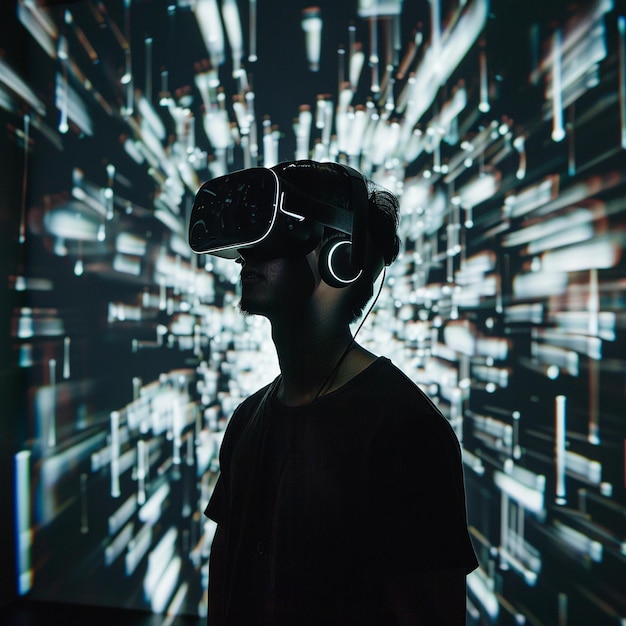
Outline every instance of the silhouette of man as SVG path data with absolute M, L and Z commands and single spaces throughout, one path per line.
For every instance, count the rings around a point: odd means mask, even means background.
M 422 391 L 386 358 L 376 356 L 357 343 L 350 329 L 372 296 L 375 277 L 398 256 L 398 202 L 394 195 L 364 179 L 354 170 L 338 164 L 296 160 L 271 168 L 285 192 L 276 220 L 314 221 L 316 206 L 325 218 L 290 248 L 280 241 L 293 236 L 288 227 L 265 240 L 235 249 L 242 267 L 240 309 L 246 314 L 264 315 L 270 322 L 280 368 L 277 379 L 245 400 L 235 411 L 227 427 L 220 452 L 220 475 L 205 513 L 218 524 L 210 557 L 209 626 L 307 625 L 324 626 L 460 625 L 465 623 L 465 575 L 478 566 L 467 531 L 464 488 L 459 444 L 448 422 Z M 313 206 L 306 219 L 300 219 L 298 204 Z M 352 222 L 345 220 L 346 211 L 353 214 Z

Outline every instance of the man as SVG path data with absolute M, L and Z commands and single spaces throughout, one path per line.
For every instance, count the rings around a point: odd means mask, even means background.
M 196 228 L 213 245 L 192 247 L 214 253 L 236 250 L 241 266 L 241 311 L 269 318 L 280 367 L 281 376 L 240 404 L 229 423 L 220 452 L 221 473 L 205 514 L 218 523 L 210 559 L 209 626 L 303 625 L 322 626 L 460 625 L 465 623 L 465 577 L 477 564 L 466 527 L 465 499 L 459 445 L 448 422 L 415 384 L 385 358 L 376 356 L 357 344 L 349 327 L 370 299 L 376 275 L 398 255 L 398 203 L 392 194 L 365 182 L 356 171 L 338 164 L 299 161 L 284 163 L 260 174 L 259 182 L 277 185 L 276 208 L 268 220 L 268 234 L 229 239 L 225 230 L 246 231 L 240 204 L 248 203 L 256 221 L 261 203 L 253 193 L 262 183 L 209 188 L 204 195 L 221 216 L 212 226 L 199 191 L 190 229 L 190 242 Z

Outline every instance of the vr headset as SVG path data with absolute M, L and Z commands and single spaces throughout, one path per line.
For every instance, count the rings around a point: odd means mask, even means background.
M 257 167 L 237 171 L 205 182 L 196 194 L 189 225 L 189 244 L 193 251 L 234 259 L 240 256 L 239 250 L 254 249 L 256 254 L 268 259 L 306 255 L 317 247 L 322 239 L 324 226 L 336 230 L 340 235 L 332 238 L 324 245 L 320 257 L 320 272 L 325 282 L 337 287 L 347 286 L 357 280 L 364 268 L 367 242 L 368 192 L 365 180 L 359 172 L 346 165 L 303 160 L 282 163 L 272 168 Z

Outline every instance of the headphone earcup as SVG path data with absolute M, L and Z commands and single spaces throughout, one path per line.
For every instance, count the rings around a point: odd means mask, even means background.
M 362 270 L 355 270 L 351 262 L 351 250 L 352 244 L 349 239 L 336 237 L 330 240 L 324 244 L 321 250 L 318 265 L 320 275 L 323 281 L 332 287 L 339 288 L 345 287 L 356 281 L 362 273 Z

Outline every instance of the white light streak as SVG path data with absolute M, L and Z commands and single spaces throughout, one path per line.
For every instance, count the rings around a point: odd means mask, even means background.
M 222 22 L 218 7 L 217 0 L 196 0 L 193 10 L 205 45 L 210 57 L 211 64 L 214 68 L 220 65 L 224 62 L 224 36 Z
M 543 513 L 544 509 L 544 495 L 543 490 L 526 485 L 513 477 L 497 470 L 494 474 L 494 483 L 509 497 L 531 512 L 538 514 Z
M 497 191 L 501 177 L 499 172 L 496 171 L 482 174 L 474 178 L 460 188 L 458 193 L 460 204 L 463 208 L 473 208 L 493 196 Z
M 551 272 L 541 271 L 518 274 L 513 280 L 513 293 L 515 297 L 521 300 L 541 298 L 565 293 L 568 282 L 567 272 Z
M 114 512 L 109 516 L 108 523 L 108 532 L 111 536 L 115 535 L 137 510 L 137 497 L 133 494 Z
M 560 29 L 556 29 L 552 41 L 552 112 L 553 118 L 552 139 L 556 142 L 562 141 L 566 135 L 563 118 L 562 83 L 562 68 L 561 64 L 562 60 L 562 35 Z
M 554 445 L 556 484 L 555 491 L 555 502 L 560 505 L 566 504 L 567 498 L 565 478 L 565 451 L 567 444 L 566 417 L 566 397 L 562 395 L 558 395 L 555 399 L 555 436 Z
M 130 521 L 113 540 L 108 544 L 104 550 L 104 561 L 106 566 L 110 566 L 124 551 L 128 546 L 132 540 L 134 524 Z
M 306 54 L 310 70 L 316 72 L 320 70 L 321 36 L 323 24 L 319 8 L 315 7 L 310 7 L 302 10 L 301 26 L 305 34 Z
M 163 506 L 170 492 L 170 487 L 169 483 L 164 483 L 154 492 L 148 500 L 139 510 L 138 516 L 141 521 L 150 524 L 155 524 L 161 516 Z
M 573 550 L 581 556 L 589 558 L 593 561 L 598 563 L 602 562 L 603 556 L 603 547 L 601 543 L 588 537 L 582 533 L 564 524 L 558 520 L 554 520 L 553 527 L 557 537 L 563 541 L 569 549 Z
M 594 241 L 577 245 L 572 245 L 565 248 L 547 251 L 542 256 L 541 262 L 544 272 L 556 273 L 561 272 L 572 272 L 591 269 L 606 269 L 616 266 L 622 255 L 624 245 L 619 235 L 610 234 L 596 238 Z
M 488 580 L 486 576 L 480 569 L 476 569 L 467 576 L 467 584 L 469 589 L 492 620 L 496 620 L 499 615 L 499 605 L 497 597 L 493 590 L 493 581 Z
M 31 590 L 33 583 L 33 570 L 31 564 L 32 531 L 31 526 L 31 498 L 30 465 L 31 452 L 26 449 L 15 454 L 15 522 L 16 542 L 17 590 L 20 595 L 24 595 Z
M 349 57 L 349 81 L 351 89 L 356 90 L 359 83 L 365 61 L 365 55 L 359 47 L 352 51 Z
M 619 95 L 620 128 L 621 132 L 621 145 L 622 149 L 626 149 L 626 16 L 620 15 L 617 20 L 618 30 L 618 51 L 619 59 L 618 63 L 619 75 L 618 91 Z
M 120 497 L 121 493 L 120 488 L 120 469 L 119 465 L 120 447 L 119 433 L 120 423 L 120 413 L 117 411 L 112 411 L 110 415 L 110 431 L 111 443 L 110 448 L 111 452 L 110 469 L 110 493 L 111 497 L 116 498 Z
M 236 0 L 222 0 L 222 14 L 227 35 L 232 53 L 233 69 L 233 76 L 237 77 L 241 68 L 241 61 L 243 54 L 243 39 L 240 16 Z
M 0 82 L 4 83 L 9 89 L 37 111 L 42 116 L 46 114 L 46 108 L 44 103 L 36 95 L 24 80 L 8 65 L 4 59 L 0 58 Z
M 58 29 L 55 23 L 49 16 L 44 6 L 38 6 L 35 2 L 24 0 L 18 0 L 17 7 L 17 15 L 19 20 L 28 31 L 33 38 L 52 59 L 56 58 L 56 47 L 55 43 L 58 37 Z

